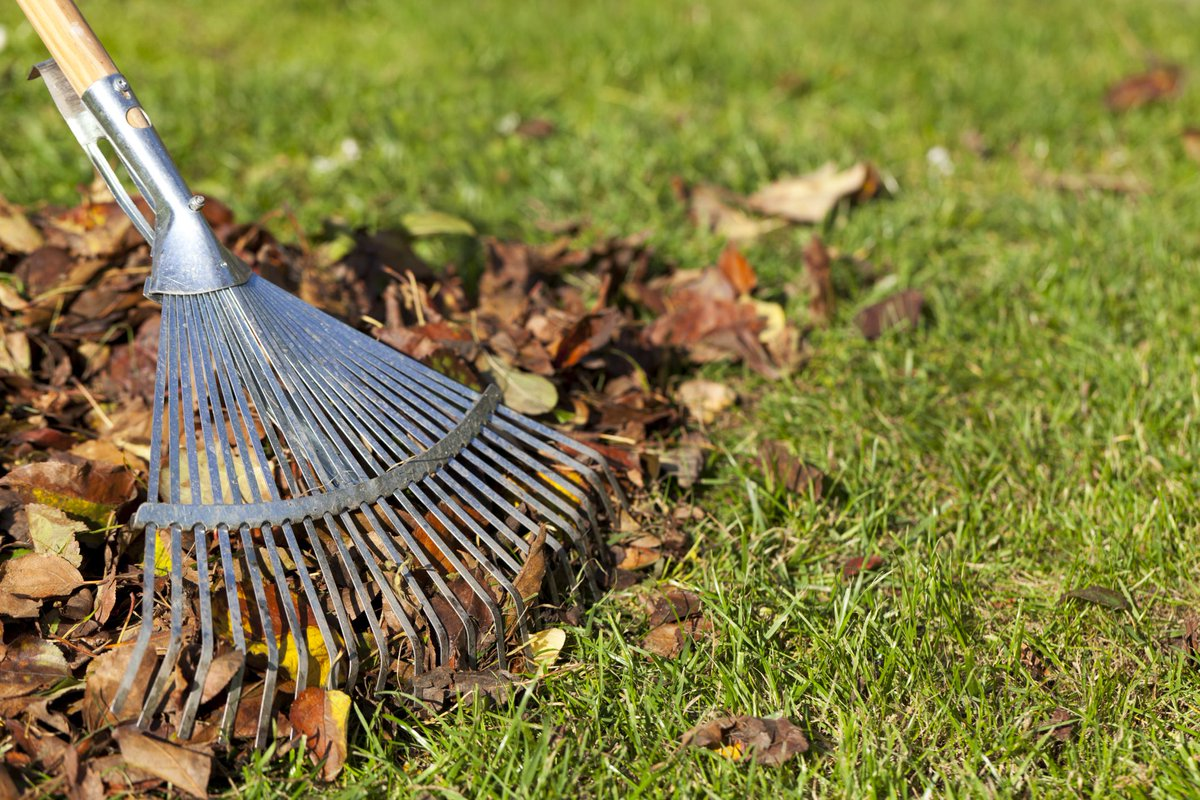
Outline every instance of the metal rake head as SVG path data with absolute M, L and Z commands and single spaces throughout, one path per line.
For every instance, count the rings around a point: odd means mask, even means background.
M 169 563 L 169 630 L 155 677 L 143 696 L 139 722 L 146 726 L 163 710 L 178 673 L 189 676 L 175 726 L 183 737 L 192 732 L 221 629 L 243 662 L 230 684 L 220 735 L 228 736 L 239 704 L 247 658 L 256 652 L 265 660 L 256 739 L 264 744 L 283 662 L 297 693 L 311 683 L 345 688 L 361 682 L 366 661 L 379 670 L 373 688 L 382 689 L 389 675 L 449 663 L 474 664 L 490 658 L 503 669 L 509 632 L 524 641 L 529 609 L 514 582 L 541 535 L 547 548 L 549 592 L 559 597 L 569 592 L 578 567 L 579 580 L 596 592 L 598 563 L 606 551 L 599 535 L 599 515 L 612 513 L 608 491 L 620 494 L 602 457 L 575 441 L 499 405 L 496 389 L 476 393 L 324 314 L 259 277 L 241 285 L 196 295 L 163 295 L 148 502 L 139 509 L 134 524 L 145 530 L 145 567 L 142 623 L 127 671 L 112 704 L 117 713 L 128 702 L 153 639 L 155 569 Z M 193 602 L 197 624 L 185 626 L 185 607 Z M 159 555 L 161 530 L 168 558 Z

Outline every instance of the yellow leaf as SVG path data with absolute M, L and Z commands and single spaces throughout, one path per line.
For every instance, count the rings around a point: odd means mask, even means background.
M 543 669 L 552 666 L 557 661 L 566 641 L 566 632 L 559 628 L 549 628 L 535 633 L 530 636 L 528 645 L 533 661 L 538 667 Z

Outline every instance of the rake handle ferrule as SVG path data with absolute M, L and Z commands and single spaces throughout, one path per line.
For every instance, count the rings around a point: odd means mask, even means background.
M 76 92 L 81 97 L 93 83 L 118 71 L 113 61 L 75 4 L 72 0 L 16 0 L 18 4 Z

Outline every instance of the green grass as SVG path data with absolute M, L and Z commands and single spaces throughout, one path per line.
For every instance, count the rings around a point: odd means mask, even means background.
M 468 217 L 483 233 L 539 240 L 538 220 L 587 215 L 597 235 L 648 230 L 663 256 L 691 266 L 712 262 L 722 243 L 692 228 L 669 190 L 674 174 L 748 191 L 774 176 L 869 157 L 900 183 L 895 199 L 858 208 L 823 232 L 833 247 L 863 254 L 892 277 L 871 287 L 844 261 L 835 277 L 844 293 L 834 326 L 813 336 L 814 360 L 795 378 L 772 385 L 726 370 L 747 397 L 696 500 L 715 516 L 694 531 L 699 549 L 662 579 L 703 593 L 715 637 L 672 663 L 650 659 L 637 645 L 645 628 L 632 593 L 615 593 L 593 609 L 572 636 L 566 665 L 500 708 L 459 710 L 432 724 L 383 719 L 361 728 L 350 768 L 328 796 L 654 796 L 1187 796 L 1200 792 L 1200 675 L 1159 643 L 1200 607 L 1197 497 L 1200 424 L 1196 298 L 1200 181 L 1178 134 L 1200 118 L 1200 89 L 1193 80 L 1172 103 L 1113 117 L 1101 103 L 1105 85 L 1156 56 L 1193 65 L 1200 6 L 1180 0 L 814 2 L 387 3 L 353 0 L 272 4 L 95 0 L 84 5 L 196 188 L 225 200 L 248 218 L 288 205 L 310 233 L 328 219 L 385 228 L 411 210 L 434 209 Z M 41 50 L 10 5 L 0 16 L 9 33 L 0 98 L 0 188 L 14 202 L 70 201 L 88 172 L 41 87 L 22 80 Z M 810 729 L 819 746 L 779 771 L 676 748 L 681 733 L 718 712 L 787 714 Z M 828 502 L 770 496 L 748 466 L 761 435 L 776 436 L 828 471 L 839 489 Z M 854 311 L 900 285 L 925 291 L 936 321 L 921 332 L 864 343 L 852 324 Z M 1059 193 L 1030 179 L 1045 172 L 1134 174 L 1153 187 L 1141 196 Z M 807 230 L 771 235 L 746 250 L 773 292 L 797 273 Z M 236 777 L 240 797 L 307 796 L 310 768 L 296 758 Z M 1129 613 L 1060 602 L 1064 591 L 1096 583 L 1121 589 L 1134 601 Z M 503 135 L 513 115 L 554 120 L 559 133 L 541 142 Z M 886 555 L 884 570 L 845 582 L 839 564 L 868 551 Z M 1061 744 L 1044 727 L 1057 706 L 1072 714 L 1077 735 Z M 953 176 L 930 170 L 925 153 L 936 145 L 950 150 Z M 1036 681 L 1021 664 L 1022 649 L 1037 651 L 1048 672 Z M 964 132 L 979 131 L 993 152 L 983 159 L 962 144 Z M 806 93 L 781 87 L 783 75 L 807 77 Z M 357 142 L 358 160 L 339 162 L 344 140 Z

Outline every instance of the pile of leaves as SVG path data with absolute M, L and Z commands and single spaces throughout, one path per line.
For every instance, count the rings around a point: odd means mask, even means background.
M 170 785 L 190 794 L 204 794 L 218 749 L 210 735 L 183 742 L 114 718 L 107 709 L 123 672 L 131 633 L 140 623 L 141 535 L 125 525 L 146 491 L 159 309 L 141 293 L 151 265 L 148 248 L 110 198 L 86 195 L 78 207 L 24 211 L 0 199 L 0 379 L 6 395 L 0 419 L 0 733 L 6 769 L 53 776 L 58 791 L 82 798 Z M 688 550 L 688 530 L 705 512 L 684 502 L 665 509 L 655 486 L 692 487 L 712 447 L 708 435 L 738 398 L 729 386 L 689 375 L 695 366 L 717 361 L 739 363 L 766 378 L 778 378 L 802 365 L 806 338 L 778 303 L 763 294 L 754 267 L 734 245 L 725 246 L 706 267 L 683 269 L 658 258 L 644 236 L 601 239 L 585 247 L 571 229 L 550 243 L 534 244 L 475 237 L 467 223 L 435 214 L 412 218 L 399 233 L 331 232 L 321 244 L 284 245 L 261 223 L 238 223 L 226 207 L 210 199 L 203 211 L 220 239 L 264 277 L 470 387 L 498 384 L 511 408 L 552 423 L 607 455 L 632 497 L 632 512 L 615 521 L 616 585 L 635 583 L 649 566 Z M 330 778 L 345 759 L 349 697 L 309 686 L 274 718 L 280 735 L 304 742 Z M 686 642 L 710 631 L 694 594 L 673 594 L 654 610 L 651 652 L 672 658 Z M 408 691 L 434 705 L 470 694 L 496 695 L 512 677 L 442 671 L 426 675 Z M 805 258 L 814 320 L 828 320 L 833 311 L 828 252 L 815 236 Z M 466 237 L 475 249 L 474 262 L 436 264 L 420 255 L 424 235 Z M 812 486 L 821 477 L 781 449 L 760 466 L 791 487 Z M 204 689 L 205 702 L 220 695 L 237 667 L 215 664 Z M 843 178 L 828 214 L 841 198 L 871 195 Z M 254 719 L 236 721 L 235 742 L 253 734 Z M 892 323 L 890 312 L 879 311 L 876 327 Z M 876 173 L 863 170 L 860 185 Z

